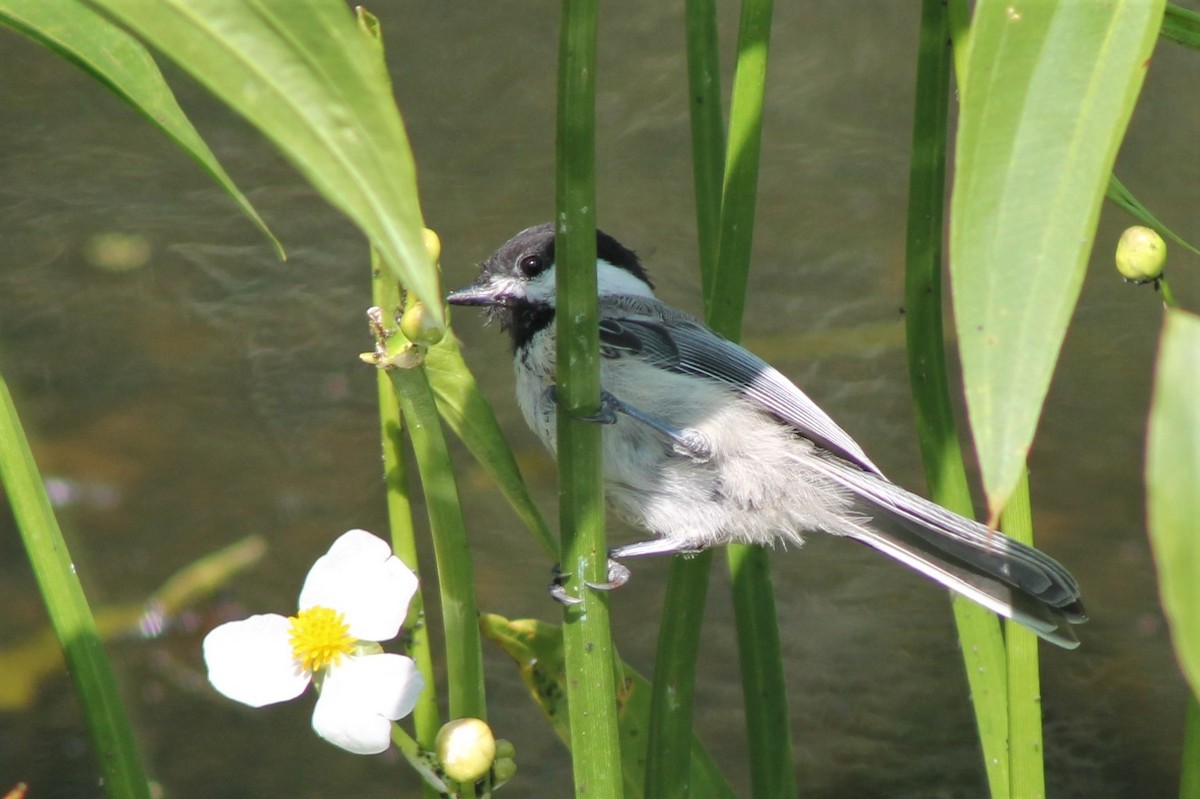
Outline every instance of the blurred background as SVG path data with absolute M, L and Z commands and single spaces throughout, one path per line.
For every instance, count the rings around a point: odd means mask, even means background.
M 109 645 L 151 772 L 167 797 L 419 797 L 418 779 L 395 754 L 355 758 L 310 733 L 311 698 L 254 712 L 215 695 L 204 680 L 199 641 L 214 623 L 255 612 L 291 612 L 308 566 L 349 527 L 385 532 L 373 374 L 356 356 L 372 346 L 363 314 L 369 299 L 367 245 L 254 131 L 165 62 L 164 69 L 201 133 L 289 250 L 285 264 L 207 176 L 143 119 L 72 65 L 12 32 L 0 30 L 0 357 L 90 596 L 97 605 L 136 605 L 188 562 L 252 533 L 268 539 L 267 557 L 157 639 L 127 635 Z M 896 482 L 923 491 L 903 350 L 903 251 L 918 7 L 812 0 L 776 8 L 745 341 L 822 403 Z M 1175 796 L 1186 693 L 1160 610 L 1144 527 L 1143 438 L 1162 303 L 1152 288 L 1124 285 L 1112 264 L 1112 250 L 1129 217 L 1106 205 L 1083 293 L 1030 459 L 1037 543 L 1076 573 L 1092 618 L 1075 653 L 1042 647 L 1049 793 L 1057 797 Z M 862 546 L 818 537 L 773 559 L 799 779 L 804 797 L 977 797 L 986 789 L 946 594 Z M 478 263 L 517 230 L 552 218 L 557 3 L 377 1 L 393 77 L 415 151 L 426 222 L 441 234 L 446 288 L 471 281 Z M 598 224 L 641 254 L 666 301 L 700 312 L 681 6 L 615 0 L 603 6 L 598 76 Z M 1192 242 L 1200 241 L 1200 55 L 1160 40 L 1116 173 L 1167 224 Z M 0 792 L 22 779 L 37 798 L 101 796 L 76 700 L 63 669 L 46 670 L 33 693 L 0 706 Z M 545 591 L 550 563 L 459 448 L 481 608 L 512 617 L 559 618 Z M 697 731 L 741 795 L 750 795 L 735 643 L 723 559 L 717 558 L 698 670 Z M 570 796 L 569 758 L 526 694 L 506 656 L 488 649 L 488 694 L 495 733 L 516 742 L 519 774 L 502 796 Z M 515 410 L 507 340 L 469 311 L 458 311 L 455 327 L 547 517 L 555 519 L 555 471 Z M 11 655 L 48 624 L 11 517 L 0 514 L 0 682 L 27 678 Z M 667 561 L 637 562 L 632 582 L 612 597 L 615 636 L 623 658 L 650 674 Z M 1171 244 L 1170 279 L 1183 306 L 1200 309 L 1200 260 Z M 733 7 L 723 9 L 722 42 L 729 67 L 737 20 Z M 614 541 L 637 535 L 613 522 Z

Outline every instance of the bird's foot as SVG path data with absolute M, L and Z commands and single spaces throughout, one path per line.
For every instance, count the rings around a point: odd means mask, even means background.
M 607 579 L 603 582 L 584 581 L 585 585 L 592 589 L 604 591 L 613 590 L 622 586 L 631 578 L 631 572 L 626 566 L 610 558 L 607 562 Z M 552 579 L 547 592 L 561 604 L 567 606 L 573 606 L 583 603 L 583 598 L 572 596 L 567 593 L 567 583 L 572 575 L 562 571 L 559 565 L 555 564 L 552 568 Z

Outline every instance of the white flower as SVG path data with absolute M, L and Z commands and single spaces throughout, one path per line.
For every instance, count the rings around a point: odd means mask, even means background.
M 310 570 L 300 594 L 298 614 L 289 618 L 276 614 L 259 615 L 218 626 L 204 638 L 204 655 L 211 684 L 225 696 L 256 708 L 298 697 L 315 677 L 319 693 L 312 724 L 318 736 L 357 754 L 376 754 L 389 748 L 392 722 L 410 714 L 425 683 L 411 658 L 382 652 L 377 643 L 397 636 L 417 585 L 417 576 L 393 555 L 387 542 L 363 530 L 351 530 L 340 536 Z

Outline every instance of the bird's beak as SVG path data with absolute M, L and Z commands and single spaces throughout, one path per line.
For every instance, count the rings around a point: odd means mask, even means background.
M 490 281 L 485 282 L 480 281 L 450 292 L 446 299 L 452 305 L 475 306 L 492 306 L 505 304 L 505 298 Z

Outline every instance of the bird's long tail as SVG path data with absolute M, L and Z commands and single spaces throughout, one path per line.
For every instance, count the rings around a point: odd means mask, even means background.
M 856 506 L 865 519 L 850 529 L 836 531 L 891 556 L 954 591 L 1007 618 L 1014 619 L 1048 641 L 1067 649 L 1079 646 L 1070 626 L 1087 620 L 1076 581 L 1057 561 L 980 523 L 954 513 L 882 478 L 843 462 L 830 461 L 822 468 L 832 480 L 850 490 L 856 497 Z

